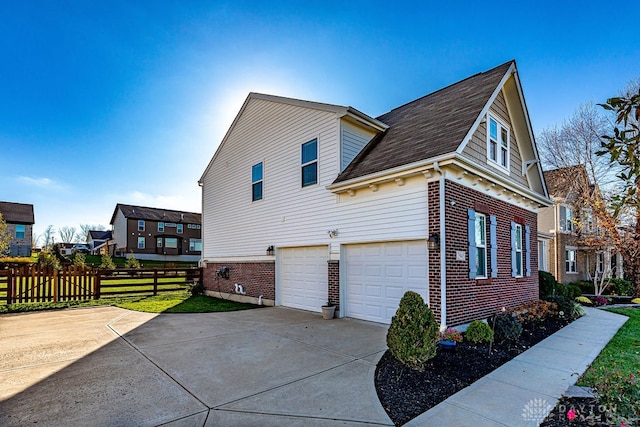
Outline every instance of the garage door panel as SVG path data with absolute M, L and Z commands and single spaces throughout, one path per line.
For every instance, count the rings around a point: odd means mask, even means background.
M 280 296 L 280 303 L 285 306 L 317 312 L 321 312 L 321 306 L 326 303 L 328 296 L 327 271 L 327 246 L 292 248 L 283 249 L 279 251 L 281 274 L 279 278 Z
M 426 301 L 427 287 L 427 258 L 426 241 L 407 241 L 357 245 L 350 245 L 346 247 L 346 272 L 347 283 L 346 312 L 347 316 L 384 323 L 389 323 L 397 309 L 401 298 L 407 290 L 413 290 L 420 294 Z

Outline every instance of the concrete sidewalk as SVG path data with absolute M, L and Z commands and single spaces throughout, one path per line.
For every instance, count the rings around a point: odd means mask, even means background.
M 575 383 L 628 318 L 624 316 L 592 308 L 586 308 L 587 314 L 458 393 L 406 424 L 410 427 L 427 426 L 471 426 L 475 427 L 518 426 L 538 426 L 555 406 L 566 390 Z

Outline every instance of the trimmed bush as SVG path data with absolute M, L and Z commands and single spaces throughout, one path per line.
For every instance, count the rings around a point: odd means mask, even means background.
M 566 291 L 563 296 L 567 297 L 571 299 L 574 299 L 579 296 L 583 293 L 581 288 L 578 286 L 572 284 L 568 284 L 564 286 Z
M 586 305 L 591 305 L 592 303 L 592 302 L 588 297 L 584 296 L 580 296 L 575 298 L 575 301 L 578 303 Z
M 580 288 L 582 294 L 594 294 L 595 292 L 594 286 L 592 282 L 586 281 L 576 281 L 578 282 L 573 282 L 569 283 L 569 285 L 576 286 Z
M 488 324 L 484 322 L 479 320 L 474 320 L 469 326 L 465 334 L 465 338 L 470 341 L 474 343 L 487 343 L 492 341 L 494 336 L 494 332 Z
M 499 340 L 510 341 L 514 341 L 518 339 L 522 333 L 522 324 L 517 319 L 514 313 L 506 313 L 495 316 L 494 333 L 495 337 Z
M 420 295 L 412 291 L 407 291 L 402 298 L 396 313 L 393 317 L 387 335 L 387 345 L 392 355 L 402 363 L 411 368 L 422 372 L 427 361 L 433 358 L 436 354 L 439 329 L 434 317 L 433 313 L 425 303 Z
M 605 293 L 610 295 L 627 296 L 633 296 L 633 286 L 631 282 L 627 280 L 614 278 L 615 279 L 611 279 L 609 285 L 605 291 Z
M 547 272 L 543 271 L 539 271 L 539 298 L 545 298 L 550 295 L 554 294 L 558 282 L 556 280 L 553 275 Z

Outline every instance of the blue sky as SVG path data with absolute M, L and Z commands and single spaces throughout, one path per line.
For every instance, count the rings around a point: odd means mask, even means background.
M 169 1 L 29 1 L 1 2 L 0 13 L 0 200 L 35 204 L 36 235 L 50 225 L 79 227 L 79 223 L 108 225 L 117 202 L 200 212 L 201 196 L 197 182 L 248 93 L 252 91 L 352 106 L 373 117 L 473 74 L 515 58 L 535 133 L 568 118 L 582 101 L 603 102 L 640 74 L 640 48 L 629 16 L 637 12 L 636 1 L 598 2 L 593 1 L 481 2 L 451 1 L 390 2 L 326 1 L 319 2 Z

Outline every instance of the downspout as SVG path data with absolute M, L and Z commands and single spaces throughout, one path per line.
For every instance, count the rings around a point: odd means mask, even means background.
M 446 301 L 446 238 L 445 195 L 445 177 L 444 173 L 439 166 L 439 162 L 434 162 L 434 170 L 440 175 L 439 182 L 439 210 L 440 232 L 440 254 L 441 298 L 441 304 L 440 323 L 442 329 L 446 327 L 447 308 Z

